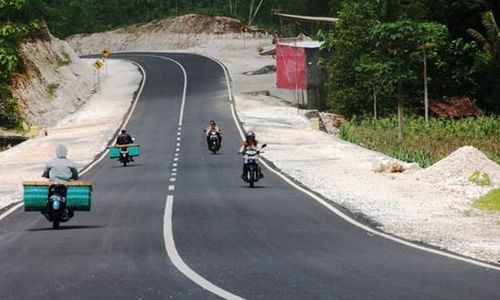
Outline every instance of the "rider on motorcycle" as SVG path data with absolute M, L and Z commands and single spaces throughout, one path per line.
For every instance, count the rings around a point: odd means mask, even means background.
M 256 136 L 254 132 L 252 131 L 248 131 L 245 135 L 245 140 L 242 145 L 239 152 L 240 153 L 244 154 L 247 149 L 257 149 L 258 147 L 258 141 L 256 140 Z M 245 180 L 247 176 L 247 165 L 244 163 L 241 177 Z M 263 174 L 259 165 L 259 176 L 262 180 Z
M 127 145 L 132 144 L 134 143 L 134 139 L 130 136 L 124 128 L 123 130 L 122 128 L 121 133 L 117 138 L 116 143 L 118 145 Z M 133 158 L 131 157 L 129 157 L 130 161 L 134 162 Z
M 56 147 L 56 157 L 48 162 L 42 175 L 42 177 L 49 178 L 53 182 L 61 183 L 62 182 L 66 182 L 72 180 L 78 180 L 79 176 L 78 171 L 75 164 L 72 160 L 67 159 L 67 148 L 61 144 Z M 64 217 L 63 217 L 66 221 L 73 217 L 73 211 L 71 210 L 65 209 Z M 49 215 L 49 209 L 43 209 L 40 214 L 44 215 L 49 221 L 53 221 Z M 49 192 L 49 197 L 54 194 L 56 190 L 51 185 Z
M 209 121 L 209 125 L 205 131 L 206 133 L 207 144 L 210 148 L 210 134 L 211 132 L 215 132 L 217 134 L 219 146 L 221 145 L 222 139 L 221 131 L 214 120 Z
M 117 138 L 116 144 L 119 145 L 125 145 L 132 144 L 134 143 L 134 139 L 127 133 L 125 129 L 123 129 L 122 128 L 121 133 Z
M 58 182 L 63 181 L 78 180 L 78 171 L 75 164 L 72 160 L 67 159 L 67 148 L 61 144 L 56 147 L 56 158 L 51 160 L 48 162 L 42 175 L 42 177 L 48 178 L 52 181 Z

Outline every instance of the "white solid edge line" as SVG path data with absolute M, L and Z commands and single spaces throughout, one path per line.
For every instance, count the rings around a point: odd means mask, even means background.
M 19 208 L 25 204 L 21 201 L 12 207 L 2 214 L 0 216 L 0 220 L 4 219 L 6 217 L 15 211 Z
M 166 251 L 170 259 L 176 268 L 195 283 L 204 289 L 224 299 L 236 300 L 240 300 L 244 299 L 225 290 L 215 285 L 191 269 L 183 260 L 178 253 L 175 245 L 172 222 L 174 196 L 168 195 L 166 200 L 166 204 L 164 218 L 164 239 Z
M 142 93 L 146 80 L 146 73 L 142 66 L 135 62 L 131 60 L 127 59 L 120 59 L 123 60 L 129 61 L 138 67 L 142 71 L 143 77 L 140 87 L 136 96 L 134 100 L 131 108 L 127 116 L 120 129 L 125 128 L 129 121 L 134 111 L 138 101 Z M 107 148 L 95 161 L 88 165 L 84 167 L 80 173 L 80 175 L 84 175 L 105 158 L 109 151 Z M 15 211 L 19 208 L 25 204 L 21 200 L 21 202 L 11 208 L 2 214 L 0 216 L 0 221 L 6 217 Z
M 270 166 L 265 161 L 261 161 L 264 166 L 293 187 L 307 195 L 321 204 L 329 210 L 349 223 L 371 233 L 398 243 L 420 250 L 471 264 L 482 267 L 495 270 L 500 271 L 500 267 L 468 258 L 459 256 L 454 254 L 418 245 L 400 238 L 384 233 L 359 222 L 339 210 L 329 203 L 311 192 L 301 187 L 289 179 L 281 172 L 276 170 Z M 232 100 L 232 91 L 227 70 L 221 62 L 209 56 L 201 55 L 206 57 L 219 64 L 224 71 L 229 93 L 229 99 L 231 102 L 231 113 L 242 138 L 244 138 L 244 132 L 238 121 L 236 114 L 234 103 Z

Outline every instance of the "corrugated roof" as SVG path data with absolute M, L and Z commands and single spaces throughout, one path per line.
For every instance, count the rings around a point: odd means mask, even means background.
M 296 15 L 288 14 L 276 13 L 277 16 L 289 19 L 299 20 L 307 22 L 315 22 L 330 23 L 334 23 L 338 21 L 338 18 L 322 17 L 308 16 Z
M 319 48 L 322 46 L 323 42 L 317 41 L 278 41 L 279 46 L 280 45 L 284 45 L 289 47 L 308 48 Z

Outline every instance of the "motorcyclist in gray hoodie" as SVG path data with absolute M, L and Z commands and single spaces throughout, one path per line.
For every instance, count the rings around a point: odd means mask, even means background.
M 75 164 L 72 160 L 67 159 L 67 148 L 61 144 L 56 147 L 56 158 L 51 160 L 48 162 L 42 175 L 42 177 L 48 178 L 52 181 L 57 182 L 74 180 L 78 180 L 78 171 Z

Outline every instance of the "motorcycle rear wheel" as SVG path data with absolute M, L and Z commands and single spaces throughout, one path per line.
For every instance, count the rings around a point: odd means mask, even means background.
M 60 211 L 58 210 L 52 212 L 52 228 L 55 229 L 59 229 L 60 223 Z

